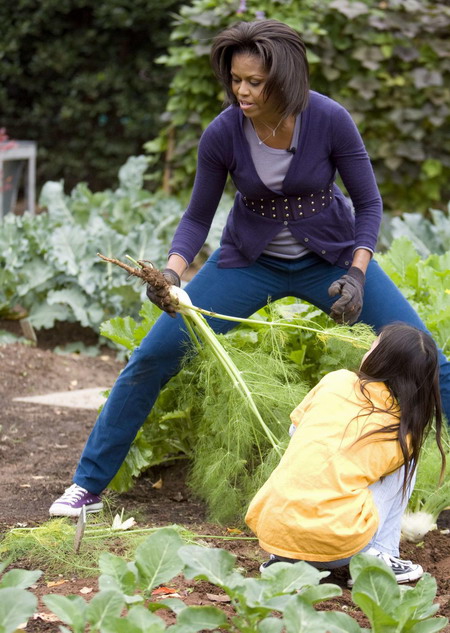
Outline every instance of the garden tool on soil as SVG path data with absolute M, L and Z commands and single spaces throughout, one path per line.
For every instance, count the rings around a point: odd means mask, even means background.
M 75 553 L 79 553 L 80 548 L 86 525 L 87 519 L 86 507 L 84 504 L 81 509 L 75 533 L 74 542 L 74 547 Z

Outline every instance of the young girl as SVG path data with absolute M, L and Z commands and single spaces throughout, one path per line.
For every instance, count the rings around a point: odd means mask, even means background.
M 363 552 L 380 557 L 392 568 L 399 583 L 418 579 L 423 573 L 422 566 L 398 559 L 401 519 L 414 485 L 416 466 L 424 439 L 435 416 L 436 440 L 442 458 L 441 481 L 445 466 L 445 457 L 441 442 L 442 417 L 438 378 L 438 359 L 436 346 L 429 335 L 411 326 L 400 323 L 386 326 L 363 358 L 359 371 L 337 370 L 326 375 L 293 412 L 291 418 L 295 432 L 281 462 L 251 502 L 245 521 L 258 537 L 262 548 L 272 554 L 262 568 L 281 561 L 294 562 L 303 560 L 323 569 L 330 569 L 348 564 L 353 555 Z

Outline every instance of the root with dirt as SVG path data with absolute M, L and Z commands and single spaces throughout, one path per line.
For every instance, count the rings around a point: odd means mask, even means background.
M 170 292 L 171 286 L 167 281 L 163 274 L 157 269 L 153 265 L 150 261 L 144 260 L 140 260 L 136 261 L 127 255 L 127 258 L 137 266 L 133 267 L 117 259 L 108 257 L 100 253 L 96 254 L 105 261 L 118 266 L 122 268 L 131 275 L 140 278 L 143 283 L 147 283 L 153 290 L 158 297 L 162 308 L 168 308 L 173 307 L 176 301 Z

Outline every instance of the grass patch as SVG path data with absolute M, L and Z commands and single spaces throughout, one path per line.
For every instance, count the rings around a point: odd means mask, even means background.
M 26 562 L 27 567 L 44 570 L 46 575 L 53 576 L 57 574 L 65 575 L 99 576 L 98 560 L 101 553 L 107 551 L 123 557 L 128 560 L 132 560 L 137 547 L 152 533 L 160 529 L 147 527 L 125 530 L 115 530 L 107 519 L 108 515 L 103 512 L 96 514 L 89 514 L 87 523 L 79 552 L 75 553 L 74 544 L 77 522 L 69 518 L 58 518 L 52 519 L 36 527 L 16 527 L 6 533 L 0 543 L 0 560 L 9 560 L 9 563 Z M 198 537 L 192 532 L 178 525 L 170 526 L 177 531 L 182 539 L 188 544 L 195 542 Z

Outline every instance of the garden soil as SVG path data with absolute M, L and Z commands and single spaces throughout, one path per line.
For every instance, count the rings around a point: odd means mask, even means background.
M 97 357 L 74 354 L 60 355 L 53 352 L 55 346 L 82 340 L 86 345 L 97 344 L 96 335 L 89 330 L 72 325 L 63 324 L 55 328 L 38 333 L 38 344 L 34 346 L 14 343 L 0 347 L 0 534 L 16 526 L 36 526 L 48 520 L 48 506 L 68 485 L 87 436 L 95 421 L 96 411 L 16 401 L 14 398 L 87 388 L 111 386 L 123 365 L 106 346 Z M 140 527 L 152 527 L 179 524 L 197 533 L 217 536 L 204 541 L 214 547 L 224 547 L 237 556 L 237 564 L 250 575 L 257 575 L 260 563 L 267 557 L 254 540 L 223 541 L 216 537 L 230 535 L 230 526 L 217 526 L 208 522 L 205 507 L 184 484 L 188 464 L 151 469 L 141 477 L 131 492 L 111 495 L 111 503 L 136 518 Z M 401 555 L 420 564 L 436 578 L 438 587 L 437 601 L 440 606 L 439 614 L 450 618 L 450 535 L 446 531 L 450 526 L 450 510 L 443 512 L 438 522 L 439 529 L 429 533 L 421 545 L 402 542 Z M 75 574 L 63 578 L 45 573 L 31 590 L 39 597 L 50 593 L 83 595 L 87 600 L 97 592 L 96 579 Z M 191 581 L 178 577 L 170 584 L 187 604 L 219 606 L 230 613 L 231 608 L 218 588 L 203 582 Z M 319 604 L 318 609 L 344 610 L 358 620 L 361 626 L 368 626 L 368 622 L 352 603 L 350 591 L 346 587 L 348 569 L 335 571 L 327 580 L 342 586 L 342 597 Z M 55 620 L 40 600 L 38 612 L 25 629 L 29 632 L 58 632 L 60 623 Z M 0 320 L 0 328 L 20 334 L 18 323 Z M 26 560 L 15 563 L 16 567 L 31 568 Z M 450 624 L 444 631 L 450 633 Z

